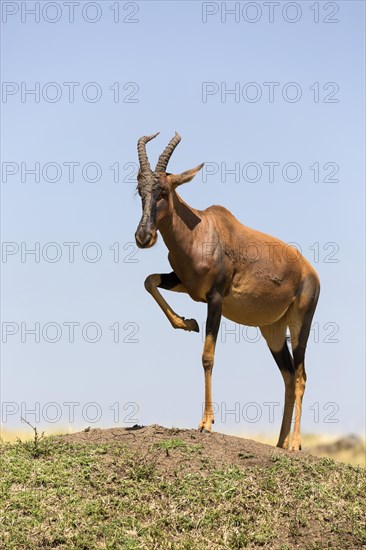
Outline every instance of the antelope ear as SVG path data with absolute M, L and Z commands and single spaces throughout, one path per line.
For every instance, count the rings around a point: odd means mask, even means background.
M 179 186 L 180 185 L 188 182 L 192 180 L 197 173 L 201 170 L 204 165 L 204 163 L 203 163 L 192 169 L 186 171 L 180 174 L 167 174 L 167 178 L 169 183 L 175 186 Z

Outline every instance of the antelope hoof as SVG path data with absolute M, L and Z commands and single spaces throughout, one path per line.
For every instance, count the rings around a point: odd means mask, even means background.
M 182 318 L 185 326 L 184 327 L 185 330 L 199 333 L 199 326 L 196 320 L 194 319 L 188 319 Z
M 301 451 L 301 445 L 300 441 L 299 443 L 294 442 L 296 443 L 292 443 L 291 447 L 291 451 L 296 452 Z
M 204 416 L 201 421 L 198 428 L 199 431 L 202 432 L 210 433 L 211 431 L 212 424 L 214 423 L 214 419 L 213 415 L 211 416 Z

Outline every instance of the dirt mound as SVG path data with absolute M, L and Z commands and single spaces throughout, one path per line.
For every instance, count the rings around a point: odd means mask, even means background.
M 273 457 L 277 455 L 302 456 L 301 454 L 283 450 L 269 445 L 242 438 L 215 432 L 209 433 L 202 433 L 197 430 L 166 428 L 155 424 L 148 426 L 136 426 L 129 428 L 91 429 L 64 436 L 63 439 L 71 443 L 121 443 L 130 450 L 143 455 L 148 453 L 150 458 L 154 458 L 156 464 L 160 470 L 175 471 L 178 466 L 185 462 L 189 463 L 189 470 L 193 472 L 198 470 L 202 472 L 202 456 L 209 457 L 211 463 L 217 468 L 222 468 L 228 466 L 258 466 L 265 467 L 273 464 Z M 314 458 L 307 455 L 306 460 L 313 460 Z M 182 450 L 187 452 L 177 452 Z

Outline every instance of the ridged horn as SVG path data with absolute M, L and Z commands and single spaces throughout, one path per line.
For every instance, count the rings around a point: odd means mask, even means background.
M 155 172 L 164 172 L 166 169 L 171 156 L 174 150 L 181 140 L 181 136 L 176 132 L 175 131 L 175 135 L 170 141 L 163 152 L 159 157 L 155 170 Z
M 151 171 L 151 169 L 146 151 L 146 143 L 155 138 L 159 133 L 160 132 L 148 136 L 144 136 L 139 139 L 137 145 L 138 155 L 140 166 L 141 172 Z

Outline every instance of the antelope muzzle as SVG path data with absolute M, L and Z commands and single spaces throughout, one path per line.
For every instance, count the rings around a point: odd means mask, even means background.
M 152 247 L 156 243 L 157 237 L 157 231 L 154 229 L 147 226 L 141 226 L 141 223 L 137 229 L 135 235 L 135 240 L 138 247 L 143 249 Z

